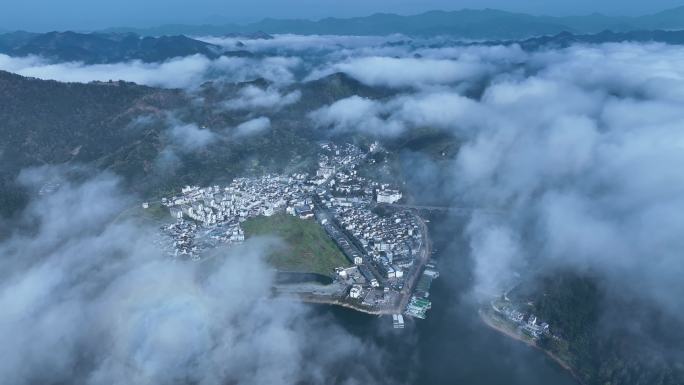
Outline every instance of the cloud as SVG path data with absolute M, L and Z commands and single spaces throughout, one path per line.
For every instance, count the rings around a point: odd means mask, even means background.
M 402 172 L 411 178 L 406 187 L 423 193 L 415 198 L 449 200 L 452 205 L 482 208 L 470 218 L 465 234 L 470 241 L 474 294 L 479 300 L 508 289 L 524 278 L 561 269 L 593 275 L 609 301 L 646 304 L 672 320 L 684 321 L 684 304 L 678 296 L 684 289 L 680 276 L 684 273 L 682 232 L 684 223 L 677 213 L 684 211 L 684 185 L 675 166 L 684 161 L 683 113 L 680 107 L 684 90 L 684 71 L 677 64 L 684 51 L 675 45 L 626 43 L 583 46 L 527 53 L 516 50 L 459 50 L 431 49 L 429 53 L 446 59 L 383 59 L 376 62 L 390 63 L 385 72 L 373 68 L 349 67 L 365 83 L 397 87 L 418 84 L 395 95 L 376 100 L 352 95 L 308 114 L 316 127 L 338 133 L 359 132 L 382 138 L 395 138 L 426 126 L 451 135 L 459 145 L 451 160 L 440 158 L 439 162 L 422 154 L 402 153 Z M 462 56 L 475 55 L 470 61 L 488 63 L 493 72 L 471 75 L 481 80 L 482 92 L 468 93 L 446 78 L 424 76 L 421 68 L 411 74 L 391 70 L 394 61 L 435 68 L 431 60 L 449 60 L 450 55 Z M 376 61 L 363 58 L 358 62 L 371 65 Z
M 172 143 L 178 148 L 185 152 L 201 150 L 217 140 L 219 136 L 207 128 L 201 128 L 194 124 L 178 124 L 169 129 L 168 134 Z
M 269 118 L 265 117 L 259 117 L 247 121 L 242 123 L 235 127 L 233 131 L 233 136 L 236 138 L 240 138 L 252 136 L 256 135 L 261 134 L 267 131 L 271 128 L 271 122 Z
M 429 85 L 454 83 L 483 75 L 489 68 L 488 64 L 471 61 L 459 61 L 435 59 L 402 58 L 382 57 L 366 57 L 351 60 L 347 62 L 336 65 L 335 70 L 343 72 L 367 84 L 376 86 L 403 87 L 412 87 Z
M 574 46 L 564 50 L 552 50 L 539 53 L 530 58 L 530 65 L 538 67 L 545 77 L 573 83 L 587 89 L 601 90 L 625 96 L 640 97 L 647 99 L 669 100 L 682 102 L 684 96 L 680 87 L 667 87 L 671 81 L 678 85 L 684 77 L 684 71 L 675 63 L 684 57 L 680 46 L 655 43 L 649 44 L 614 43 L 591 46 L 583 45 Z M 642 73 L 645 69 L 649 70 L 647 74 Z
M 197 39 L 209 43 L 221 46 L 228 49 L 245 49 L 255 52 L 277 52 L 303 54 L 301 53 L 311 54 L 311 51 L 324 51 L 326 52 L 338 50 L 342 48 L 353 49 L 360 49 L 372 46 L 383 44 L 389 41 L 396 41 L 404 38 L 401 36 L 354 36 L 332 35 L 306 35 L 284 34 L 275 34 L 272 39 L 252 39 L 245 37 L 219 37 L 215 36 L 199 37 Z M 244 43 L 244 47 L 238 46 L 238 43 Z
M 312 312 L 305 305 L 270 297 L 274 273 L 264 262 L 264 256 L 279 243 L 266 239 L 256 239 L 227 250 L 217 250 L 214 257 L 200 264 L 182 260 L 173 260 L 162 254 L 156 243 L 156 229 L 119 213 L 134 201 L 122 191 L 120 180 L 111 174 L 101 174 L 78 183 L 63 179 L 58 190 L 31 201 L 23 218 L 34 227 L 27 231 L 17 227 L 0 244 L 0 304 L 4 312 L 0 320 L 0 352 L 4 358 L 0 364 L 0 377 L 10 384 L 55 383 L 119 384 L 177 383 L 218 384 L 329 383 L 330 375 L 351 383 L 375 383 L 383 381 L 382 372 L 381 351 L 349 334 L 333 322 Z M 36 183 L 59 174 L 59 170 L 45 167 L 26 174 L 25 183 Z M 351 371 L 337 371 L 337 366 L 348 360 L 362 369 Z
M 437 44 L 431 40 L 412 51 L 422 57 L 436 59 L 444 59 L 463 60 L 466 62 L 483 62 L 498 66 L 503 66 L 509 70 L 516 65 L 523 64 L 529 60 L 530 54 L 521 49 L 518 44 L 504 45 L 482 45 L 472 44 L 468 45 L 443 43 L 445 44 Z
M 353 96 L 338 101 L 314 111 L 309 114 L 309 118 L 313 121 L 316 126 L 323 128 L 331 128 L 335 133 L 352 132 L 363 132 L 378 136 L 394 136 L 405 130 L 400 122 L 383 120 L 380 116 L 383 113 L 384 107 L 380 102 L 357 96 Z
M 171 175 L 183 165 L 183 156 L 204 151 L 213 144 L 226 139 L 225 135 L 219 131 L 213 131 L 209 128 L 204 127 L 200 127 L 195 123 L 186 123 L 180 120 L 172 114 L 167 114 L 162 121 L 162 125 L 166 127 L 163 136 L 165 142 L 164 146 L 159 152 L 154 161 L 154 169 L 157 174 L 162 175 Z M 149 124 L 155 121 L 145 120 L 138 123 L 141 124 Z
M 515 283 L 514 278 L 510 271 L 519 266 L 520 261 L 520 240 L 514 230 L 493 222 L 489 216 L 475 213 L 465 232 L 471 239 L 472 257 L 476 262 L 474 266 L 474 275 L 478 278 L 471 290 L 478 296 L 491 297 L 501 294 L 501 288 Z
M 395 98 L 387 103 L 387 109 L 391 115 L 391 119 L 399 120 L 410 126 L 417 127 L 429 127 L 447 130 L 455 130 L 459 127 L 467 127 L 471 126 L 481 119 L 480 113 L 482 112 L 477 103 L 452 91 L 437 91 L 433 92 L 418 93 Z
M 230 57 L 220 57 L 212 61 L 201 54 L 171 59 L 160 63 L 144 63 L 137 60 L 121 63 L 88 65 L 78 62 L 53 63 L 45 59 L 33 56 L 25 57 L 11 57 L 0 53 L 0 69 L 31 77 L 69 82 L 85 83 L 95 81 L 122 80 L 150 86 L 173 88 L 194 88 L 207 81 L 221 79 L 225 81 L 238 82 L 262 78 L 278 84 L 287 84 L 294 81 L 293 69 L 299 65 L 299 58 L 269 57 L 259 59 Z
M 202 76 L 211 67 L 211 61 L 204 56 L 196 55 L 183 58 L 172 59 L 162 63 L 144 63 L 140 61 L 134 61 L 123 63 L 88 65 L 78 62 L 52 63 L 38 57 L 16 58 L 0 55 L 0 69 L 7 70 L 25 76 L 69 82 L 76 82 L 85 83 L 93 81 L 123 80 L 146 85 L 179 88 L 189 87 L 202 81 Z
M 382 49 L 351 50 L 331 55 L 324 64 L 310 73 L 307 79 L 314 80 L 336 72 L 343 72 L 368 85 L 396 88 L 427 88 L 439 85 L 455 85 L 463 82 L 476 83 L 487 77 L 520 62 L 525 56 L 519 49 L 515 50 L 501 47 L 483 47 L 471 48 L 457 47 L 434 49 L 413 49 L 409 47 L 396 46 Z
M 285 94 L 281 94 L 277 89 L 270 87 L 263 89 L 252 85 L 248 85 L 240 90 L 235 98 L 230 99 L 224 102 L 223 106 L 230 110 L 242 110 L 271 109 L 278 110 L 286 106 L 296 103 L 301 97 L 301 92 L 297 90 Z
M 174 118 L 170 118 L 169 122 L 171 126 L 167 131 L 167 135 L 170 139 L 170 143 L 160 154 L 158 161 L 166 165 L 177 165 L 180 161 L 179 155 L 186 153 L 190 153 L 204 150 L 209 146 L 219 141 L 228 141 L 232 139 L 242 138 L 257 135 L 268 131 L 271 127 L 271 120 L 267 117 L 262 116 L 245 121 L 231 129 L 213 132 L 210 128 L 200 127 L 194 123 L 185 124 Z
M 684 188 L 672 166 L 684 161 L 681 149 L 684 143 L 681 128 L 684 116 L 673 101 L 684 86 L 680 69 L 670 63 L 682 50 L 667 46 L 623 44 L 572 48 L 535 54 L 530 59 L 528 74 L 503 75 L 489 85 L 480 100 L 464 104 L 467 108 L 479 111 L 482 120 L 471 120 L 470 128 L 449 173 L 453 181 L 453 197 L 466 198 L 474 207 L 505 208 L 506 213 L 497 220 L 482 222 L 475 217 L 469 231 L 475 264 L 476 287 L 482 286 L 491 291 L 507 289 L 514 275 L 531 266 L 546 269 L 562 267 L 582 272 L 591 271 L 600 275 L 602 286 L 614 296 L 644 299 L 675 319 L 684 320 L 684 308 L 675 293 L 684 289 L 677 277 L 683 272 L 681 255 L 684 245 L 678 236 L 684 229 L 684 224 L 675 213 L 684 209 L 681 193 Z M 641 73 L 639 81 L 623 74 Z M 657 83 L 663 92 L 655 92 Z M 639 58 L 647 52 L 650 58 Z
M 247 41 L 249 48 L 277 53 L 299 50 L 305 59 L 277 55 L 259 59 L 227 58 L 211 61 L 197 56 L 158 64 L 123 63 L 102 67 L 73 63 L 49 64 L 37 58 L 0 58 L 0 68 L 74 81 L 108 80 L 112 74 L 144 83 L 189 87 L 208 79 L 249 80 L 260 76 L 276 83 L 269 88 L 243 87 L 224 107 L 255 118 L 233 128 L 234 137 L 264 133 L 277 118 L 260 110 L 278 110 L 296 101 L 302 94 L 282 90 L 311 68 L 309 80 L 340 70 L 367 84 L 396 89 L 381 100 L 352 95 L 311 112 L 306 116 L 315 127 L 336 134 L 360 133 L 381 138 L 395 138 L 421 128 L 433 128 L 454 137 L 449 156 L 436 161 L 423 154 L 402 154 L 402 172 L 412 180 L 406 187 L 423 193 L 416 198 L 448 200 L 453 205 L 496 210 L 496 215 L 475 211 L 465 231 L 472 261 L 472 291 L 477 298 L 488 298 L 530 275 L 562 268 L 596 276 L 608 299 L 640 300 L 681 323 L 684 319 L 683 284 L 684 181 L 677 165 L 684 164 L 684 68 L 682 47 L 659 44 L 601 44 L 523 53 L 518 46 L 496 47 L 405 44 L 385 46 L 383 41 L 308 37 L 277 37 L 275 41 Z M 311 314 L 306 307 L 267 299 L 272 276 L 261 260 L 269 242 L 255 242 L 234 250 L 221 250 L 218 265 L 209 271 L 182 262 L 168 263 L 153 246 L 146 229 L 132 223 L 112 220 L 131 199 L 121 192 L 115 177 L 101 176 L 81 185 L 67 184 L 55 194 L 33 202 L 21 224 L 39 224 L 34 233 L 16 230 L 0 244 L 0 308 L 8 310 L 0 320 L 1 350 L 8 359 L 0 363 L 0 376 L 14 383 L 57 381 L 98 383 L 193 382 L 202 383 L 326 383 L 325 374 L 343 357 L 368 357 L 378 351 Z M 171 143 L 159 157 L 171 165 L 181 162 L 178 153 L 200 150 L 233 134 L 201 128 L 197 124 L 174 123 L 168 133 Z M 353 371 L 351 380 L 366 382 L 376 378 L 365 371 Z M 322 350 L 316 344 L 325 339 L 329 341 Z
M 157 156 L 154 161 L 154 171 L 161 175 L 168 175 L 172 174 L 182 165 L 182 161 L 178 153 L 171 148 L 172 147 L 167 146 L 159 152 Z
M 214 79 L 221 79 L 236 82 L 242 82 L 262 78 L 273 83 L 277 86 L 288 85 L 296 80 L 294 72 L 301 66 L 302 62 L 300 58 L 295 57 L 273 56 L 269 56 L 262 58 L 245 58 L 223 57 L 218 58 L 214 65 L 216 72 L 211 78 Z
M 340 100 L 310 113 L 309 117 L 318 128 L 331 128 L 336 132 L 359 132 L 379 137 L 394 137 L 400 135 L 410 129 L 424 127 L 455 131 L 462 127 L 472 126 L 482 112 L 477 103 L 452 91 L 438 91 L 434 92 L 423 92 L 407 95 L 398 96 L 388 100 L 375 100 L 354 96 Z
M 164 123 L 168 128 L 164 131 L 165 145 L 158 154 L 154 163 L 155 171 L 160 175 L 171 175 L 182 166 L 185 157 L 203 151 L 207 151 L 215 143 L 224 143 L 265 133 L 271 128 L 271 121 L 268 117 L 262 116 L 248 120 L 234 127 L 213 130 L 204 126 L 200 127 L 195 123 L 186 123 L 169 113 L 164 119 Z M 142 121 L 138 124 L 148 124 L 150 121 Z

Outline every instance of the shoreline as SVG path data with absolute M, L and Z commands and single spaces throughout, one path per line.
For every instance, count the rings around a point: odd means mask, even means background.
M 429 230 L 427 224 L 423 218 L 415 214 L 423 230 L 423 245 L 420 256 L 417 260 L 418 264 L 414 271 L 408 278 L 403 290 L 400 291 L 400 296 L 395 304 L 389 308 L 371 309 L 345 301 L 341 298 L 327 296 L 322 296 L 311 293 L 290 293 L 283 295 L 281 292 L 282 297 L 288 297 L 303 303 L 324 304 L 334 306 L 338 306 L 371 315 L 385 315 L 402 314 L 412 296 L 419 277 L 430 258 L 432 249 L 432 241 L 429 236 Z
M 358 307 L 352 304 L 337 300 L 333 301 L 328 300 L 324 299 L 319 299 L 310 298 L 306 299 L 298 299 L 304 303 L 323 304 L 331 306 L 338 306 L 342 307 L 359 312 L 371 315 L 387 315 L 396 314 L 391 310 L 370 310 Z
M 371 310 L 364 308 L 355 306 L 355 305 L 343 301 L 339 299 L 334 299 L 309 296 L 305 298 L 303 296 L 294 294 L 281 294 L 280 299 L 286 299 L 302 303 L 318 304 L 343 307 L 355 311 L 371 315 L 390 315 L 396 313 L 392 310 L 387 309 L 375 310 Z
M 575 380 L 581 385 L 585 384 L 577 374 L 572 366 L 552 352 L 539 346 L 535 343 L 504 327 L 497 325 L 491 320 L 490 316 L 486 315 L 480 308 L 478 311 L 479 316 L 483 323 L 492 329 L 510 338 L 523 343 L 528 346 L 538 350 L 544 353 L 549 358 L 557 364 L 564 370 L 570 373 Z

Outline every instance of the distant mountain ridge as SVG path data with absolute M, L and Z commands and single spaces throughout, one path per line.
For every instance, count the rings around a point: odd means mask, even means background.
M 525 50 L 530 51 L 541 49 L 547 49 L 566 48 L 574 44 L 594 44 L 626 42 L 645 43 L 655 42 L 676 45 L 684 45 L 684 30 L 671 31 L 655 30 L 647 30 L 623 32 L 615 32 L 606 30 L 595 34 L 574 34 L 567 32 L 563 32 L 553 35 L 547 35 L 521 40 L 497 40 L 474 43 L 466 43 L 469 45 L 506 45 L 517 44 Z
M 260 32 L 271 34 L 281 33 L 312 34 L 383 35 L 397 33 L 415 36 L 448 35 L 464 38 L 477 39 L 519 39 L 565 32 L 579 34 L 588 34 L 608 30 L 619 32 L 659 29 L 663 30 L 684 29 L 684 6 L 648 15 L 633 17 L 617 17 L 598 14 L 560 17 L 548 16 L 540 16 L 489 9 L 476 10 L 466 9 L 455 11 L 429 11 L 421 14 L 405 16 L 388 13 L 379 13 L 364 17 L 342 18 L 327 18 L 316 21 L 300 19 L 276 19 L 268 18 L 251 24 L 197 25 L 174 24 L 148 28 L 114 28 L 106 32 L 134 32 L 142 35 L 153 36 L 173 34 L 200 35 L 221 35 L 231 33 L 246 34 Z
M 25 32 L 16 32 L 0 34 L 0 53 L 18 57 L 30 55 L 36 55 L 55 62 L 76 61 L 88 64 L 113 63 L 134 60 L 140 60 L 144 62 L 160 62 L 173 58 L 198 54 L 211 58 L 222 56 L 253 56 L 260 55 L 249 51 L 248 45 L 242 44 L 239 51 L 228 51 L 221 47 L 184 36 L 141 37 L 133 33 L 78 33 L 69 31 L 40 34 Z M 524 49 L 529 51 L 546 48 L 564 48 L 576 43 L 595 44 L 614 42 L 655 42 L 679 45 L 684 45 L 684 30 L 673 31 L 655 30 L 641 30 L 624 32 L 603 31 L 595 34 L 574 34 L 566 31 L 526 39 L 488 40 L 473 42 L 458 40 L 445 43 L 447 45 L 507 45 L 518 44 Z M 270 35 L 260 33 L 247 36 L 239 35 L 251 39 L 273 39 Z
M 225 52 L 221 47 L 181 35 L 154 37 L 144 37 L 131 33 L 80 33 L 69 31 L 64 32 L 34 33 L 20 31 L 0 35 L 0 53 L 15 56 L 39 55 L 48 59 L 59 61 L 77 61 L 90 64 L 119 62 L 133 60 L 140 60 L 144 62 L 157 62 L 176 57 L 180 57 L 198 54 L 213 58 L 224 55 L 248 54 L 237 52 Z

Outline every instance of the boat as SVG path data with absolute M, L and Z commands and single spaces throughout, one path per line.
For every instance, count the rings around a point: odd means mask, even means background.
M 392 315 L 393 319 L 393 326 L 395 329 L 399 329 L 404 328 L 404 320 L 402 315 L 400 314 L 394 314 Z

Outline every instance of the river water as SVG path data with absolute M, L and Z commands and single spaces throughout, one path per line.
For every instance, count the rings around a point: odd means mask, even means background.
M 322 305 L 316 307 L 316 311 L 334 319 L 352 334 L 378 346 L 386 357 L 387 383 L 488 385 L 492 384 L 521 385 L 576 385 L 577 383 L 569 373 L 561 368 L 542 352 L 503 335 L 489 328 L 481 322 L 477 314 L 477 306 L 472 304 L 467 293 L 470 286 L 470 263 L 467 254 L 467 243 L 456 234 L 462 234 L 460 219 L 433 219 L 430 226 L 441 276 L 433 282 L 430 298 L 433 304 L 426 320 L 408 320 L 405 329 L 393 330 L 391 317 L 377 317 L 342 308 Z M 446 232 L 439 229 L 451 229 Z

